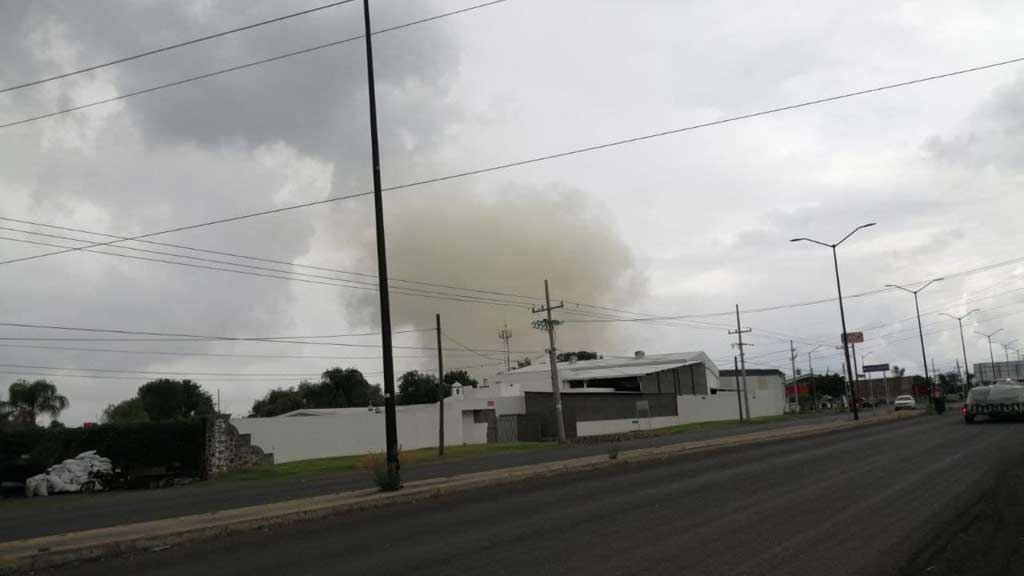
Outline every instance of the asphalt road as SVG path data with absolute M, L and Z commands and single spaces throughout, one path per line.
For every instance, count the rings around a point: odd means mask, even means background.
M 947 414 L 787 441 L 681 456 L 664 461 L 551 478 L 319 520 L 180 546 L 161 551 L 61 568 L 60 575 L 146 574 L 175 576 L 183 573 L 252 574 L 556 574 L 861 575 L 905 573 L 910 560 L 982 498 L 1000 472 L 1024 458 L 1024 424 L 986 423 L 966 427 L 957 414 Z
M 374 487 L 374 483 L 367 473 L 359 471 L 344 471 L 315 477 L 236 482 L 209 482 L 169 489 L 124 491 L 86 495 L 70 494 L 38 499 L 0 501 L 0 542 L 103 527 L 242 507 Z M 426 462 L 403 469 L 403 478 L 408 481 L 434 478 L 606 453 L 609 444 L 580 445 L 544 450 L 495 454 L 479 457 Z M 747 433 L 850 418 L 848 413 L 751 425 L 728 425 L 652 438 L 629 440 L 613 443 L 624 450 Z

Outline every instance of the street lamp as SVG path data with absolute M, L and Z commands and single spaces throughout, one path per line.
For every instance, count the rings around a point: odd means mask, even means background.
M 989 334 L 981 333 L 983 332 L 974 331 L 975 334 L 981 335 L 987 338 L 989 347 L 990 355 L 990 364 L 992 368 L 993 372 L 993 380 L 994 382 L 996 377 L 995 370 L 995 365 L 993 352 L 992 347 L 992 337 L 1002 331 L 1004 329 L 999 329 Z
M 886 287 L 899 289 L 912 294 L 914 298 L 921 347 L 922 359 L 924 367 L 926 382 L 928 386 L 929 394 L 932 398 L 930 401 L 934 403 L 933 386 L 929 376 L 928 367 L 923 336 L 923 331 L 921 322 L 921 318 L 918 300 L 918 294 L 934 283 L 943 280 L 943 278 L 937 278 L 929 281 L 916 290 L 911 290 L 903 286 L 891 284 L 887 284 Z
M 1018 338 L 1005 343 L 999 343 L 1004 349 L 1005 361 L 1009 364 L 1009 357 L 1008 352 L 1010 346 L 1018 341 Z
M 832 249 L 837 287 L 838 298 L 841 316 L 842 330 L 842 336 L 848 383 L 852 397 L 856 392 L 853 388 L 854 377 L 852 371 L 844 310 L 836 249 L 840 245 L 861 229 L 875 226 L 876 223 L 869 223 L 857 227 L 850 232 L 838 242 L 830 244 L 804 237 L 791 239 L 791 242 L 807 241 Z M 859 415 L 856 399 L 851 397 L 851 401 L 854 420 L 859 420 Z
M 976 308 L 959 317 L 944 313 L 939 314 L 958 321 L 960 332 L 964 362 L 964 393 L 966 394 L 970 387 L 970 373 L 966 350 L 965 342 L 963 332 L 963 327 L 962 320 L 974 313 L 980 311 L 980 309 Z

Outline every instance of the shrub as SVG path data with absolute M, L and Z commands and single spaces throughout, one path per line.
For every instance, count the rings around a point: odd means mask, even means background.
M 370 474 L 381 491 L 394 491 L 401 488 L 401 481 L 396 482 L 388 473 L 386 458 L 381 453 L 369 453 L 362 457 L 356 464 L 356 468 L 366 471 Z
M 89 428 L 46 429 L 34 427 L 0 431 L 0 480 L 22 481 L 29 476 L 43 472 L 50 466 L 89 450 L 95 450 L 101 455 L 111 459 L 115 467 L 129 473 L 155 468 L 198 476 L 204 472 L 205 434 L 205 422 L 201 419 L 148 423 L 110 424 Z

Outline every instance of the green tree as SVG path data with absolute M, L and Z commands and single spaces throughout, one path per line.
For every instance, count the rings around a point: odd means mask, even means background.
M 475 379 L 466 371 L 461 369 L 446 372 L 444 376 L 443 381 L 449 391 L 453 384 L 457 383 L 474 388 L 478 388 L 479 382 Z
M 147 422 L 149 418 L 144 408 L 140 398 L 137 396 L 115 404 L 111 404 L 106 407 L 103 412 L 102 419 L 103 423 L 124 423 Z
M 205 392 L 197 383 L 190 380 L 181 380 L 159 379 L 147 383 L 139 388 L 137 395 L 148 418 L 155 421 L 179 419 L 199 415 L 214 414 L 213 400 L 209 393 Z
M 432 403 L 438 402 L 440 398 L 436 376 L 414 370 L 405 373 L 400 377 L 397 398 L 397 402 L 402 405 Z M 450 388 L 445 385 L 444 396 L 450 396 Z
M 370 385 L 359 370 L 351 368 L 331 368 L 323 373 L 319 382 L 302 381 L 297 388 L 272 389 L 261 399 L 254 402 L 250 415 L 254 417 L 270 417 L 301 409 L 360 407 L 383 404 L 384 400 L 380 385 Z
M 261 399 L 255 401 L 250 412 L 250 417 L 271 417 L 280 415 L 307 407 L 302 393 L 293 387 L 285 389 L 272 389 Z
M 846 384 L 844 378 L 838 374 L 827 374 L 825 375 L 816 375 L 808 380 L 808 387 L 813 390 L 816 397 L 829 396 L 836 398 L 840 397 L 846 394 Z
M 39 416 L 45 415 L 55 419 L 69 406 L 68 398 L 59 394 L 55 385 L 48 381 L 40 379 L 30 383 L 26 380 L 17 380 L 8 387 L 8 401 L 0 403 L 0 415 L 14 423 L 36 425 L 36 421 Z

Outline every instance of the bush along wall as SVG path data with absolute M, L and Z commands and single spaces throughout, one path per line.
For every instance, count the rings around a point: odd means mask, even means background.
M 111 459 L 114 466 L 129 474 L 171 473 L 199 477 L 205 476 L 206 422 L 201 418 L 185 420 L 124 424 L 110 424 L 87 428 L 46 429 L 40 428 L 29 428 L 0 431 L 0 481 L 22 481 L 26 478 L 44 471 L 50 466 L 89 450 L 95 450 L 101 455 Z

